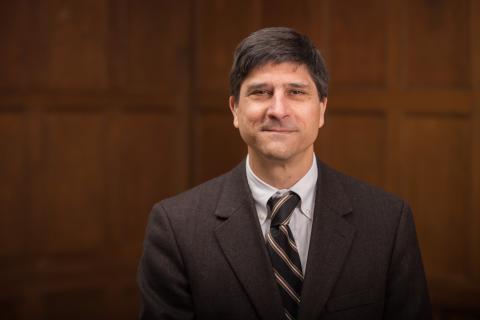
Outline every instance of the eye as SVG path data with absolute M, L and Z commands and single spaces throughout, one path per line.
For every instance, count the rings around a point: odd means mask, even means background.
M 290 89 L 290 94 L 295 95 L 301 95 L 305 94 L 305 92 L 301 90 L 296 89 L 292 89 L 291 91 Z
M 250 95 L 261 96 L 270 96 L 272 94 L 271 91 L 264 89 L 258 89 L 251 91 Z

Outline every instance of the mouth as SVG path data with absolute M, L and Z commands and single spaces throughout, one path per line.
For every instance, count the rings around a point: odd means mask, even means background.
M 286 128 L 264 128 L 260 131 L 266 132 L 277 133 L 292 133 L 296 131 L 297 130 Z

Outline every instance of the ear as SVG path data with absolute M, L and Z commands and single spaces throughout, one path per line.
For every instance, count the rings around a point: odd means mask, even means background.
M 320 100 L 320 113 L 319 124 L 319 128 L 323 127 L 325 119 L 325 114 L 327 106 L 327 97 L 324 97 L 324 98 Z
M 238 122 L 237 109 L 238 107 L 235 102 L 235 98 L 234 96 L 230 96 L 229 99 L 229 107 L 232 113 L 233 117 L 233 124 L 235 128 L 238 128 Z

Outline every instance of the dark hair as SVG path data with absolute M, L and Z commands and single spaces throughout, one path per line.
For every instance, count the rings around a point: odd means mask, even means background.
M 255 68 L 270 63 L 295 62 L 306 66 L 316 86 L 320 99 L 327 97 L 328 91 L 328 74 L 324 60 L 319 51 L 310 39 L 294 30 L 286 27 L 272 27 L 258 30 L 242 40 L 235 50 L 232 67 L 230 74 L 230 94 L 235 97 L 235 101 L 238 102 L 241 85 L 250 72 Z

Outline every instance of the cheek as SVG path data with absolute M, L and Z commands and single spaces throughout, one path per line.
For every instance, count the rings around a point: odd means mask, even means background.
M 239 124 L 238 128 L 242 136 L 249 136 L 253 134 L 254 129 L 255 125 L 251 118 L 248 114 L 242 113 L 238 115 L 238 124 Z
M 323 124 L 323 113 L 321 108 L 318 107 L 314 109 L 314 111 L 311 116 L 312 121 L 317 129 Z
M 321 113 L 317 110 L 311 110 L 308 112 L 306 112 L 302 114 L 300 118 L 306 128 L 318 128 L 320 121 L 320 117 Z
M 261 113 L 256 110 L 248 110 L 248 112 L 245 112 L 241 114 L 241 120 L 243 123 L 244 124 L 248 126 L 254 126 L 258 123 L 261 122 L 262 116 L 261 118 Z

